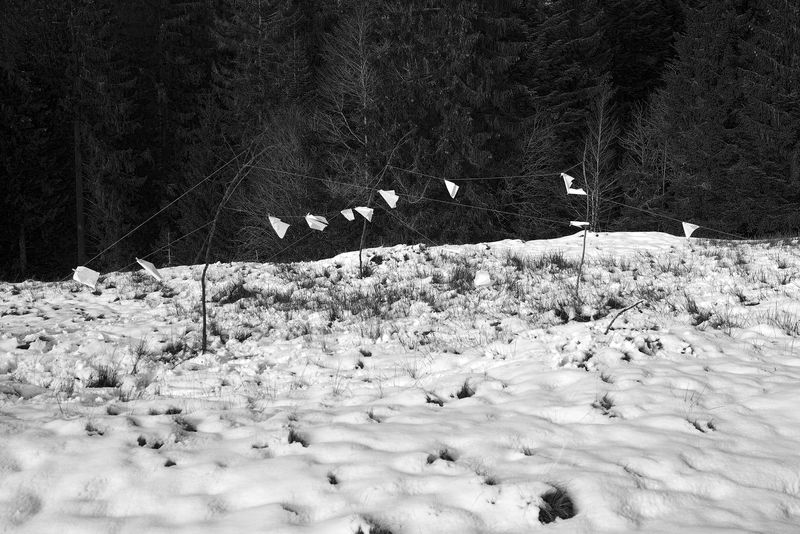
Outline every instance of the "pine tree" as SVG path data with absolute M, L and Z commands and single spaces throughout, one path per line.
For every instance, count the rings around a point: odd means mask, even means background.
M 614 91 L 614 104 L 626 124 L 630 113 L 636 105 L 646 102 L 655 89 L 660 86 L 665 65 L 673 57 L 674 35 L 683 29 L 683 11 L 679 0 L 614 0 L 604 2 L 604 16 L 602 22 L 605 47 L 609 48 L 607 68 Z
M 668 136 L 672 150 L 681 166 L 681 173 L 670 181 L 668 188 L 675 214 L 682 218 L 699 221 L 713 227 L 726 227 L 734 233 L 751 234 L 756 231 L 759 219 L 764 215 L 764 190 L 759 181 L 763 173 L 757 162 L 748 157 L 748 128 L 742 120 L 742 111 L 746 96 L 742 72 L 744 43 L 750 38 L 756 13 L 751 2 L 727 0 L 710 4 L 688 16 L 687 32 L 676 44 L 678 58 L 666 78 L 666 86 L 662 94 Z
M 599 91 L 603 80 L 603 74 L 609 71 L 612 50 L 608 46 L 608 27 L 604 25 L 606 14 L 604 4 L 595 0 L 556 0 L 544 4 L 540 23 L 534 28 L 535 40 L 529 52 L 530 61 L 531 83 L 536 95 L 536 104 L 539 110 L 553 115 L 556 135 L 562 148 L 560 165 L 565 168 L 580 159 L 585 126 L 591 103 Z
M 71 162 L 72 150 L 62 141 L 71 137 L 72 123 L 69 107 L 62 105 L 69 96 L 68 55 L 70 37 L 67 31 L 69 16 L 68 6 L 36 0 L 24 1 L 11 0 L 3 4 L 3 15 L 0 19 L 0 78 L 0 189 L 0 247 L 9 252 L 0 263 L 0 275 L 16 278 L 32 275 L 53 276 L 64 272 L 68 265 L 74 265 L 75 237 L 74 185 Z M 63 230 L 65 226 L 73 229 L 65 236 Z
M 527 44 L 529 6 L 524 2 L 510 1 L 488 3 L 460 2 L 454 7 L 437 0 L 389 4 L 388 22 L 383 31 L 388 43 L 386 57 L 381 63 L 394 83 L 389 88 L 389 105 L 394 118 L 413 132 L 413 139 L 399 155 L 407 168 L 454 179 L 495 174 L 519 174 L 523 161 L 524 130 L 534 112 L 524 70 L 525 48 Z M 450 240 L 472 240 L 497 236 L 503 226 L 513 227 L 514 220 L 485 211 L 502 205 L 506 183 L 495 181 L 485 183 L 473 182 L 459 193 L 459 201 L 479 206 L 485 210 L 460 210 L 435 204 L 418 208 L 419 219 L 430 221 L 418 228 L 424 233 L 437 233 Z M 442 186 L 433 188 L 430 179 L 410 174 L 395 174 L 411 195 L 437 196 L 446 201 L 450 200 Z M 449 217 L 440 217 L 444 209 Z
M 760 232 L 787 232 L 800 228 L 800 217 L 796 214 L 800 199 L 800 6 L 787 0 L 764 0 L 758 3 L 757 25 L 751 39 L 746 43 L 743 70 L 746 101 L 741 117 L 743 128 L 747 136 L 748 158 L 758 165 L 763 181 L 763 190 L 769 191 L 768 209 L 759 225 Z

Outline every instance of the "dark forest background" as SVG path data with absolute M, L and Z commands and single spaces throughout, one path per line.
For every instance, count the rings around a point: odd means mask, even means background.
M 233 192 L 220 216 L 211 258 L 225 260 L 310 259 L 357 248 L 362 226 L 342 222 L 272 257 L 309 230 L 300 218 L 281 242 L 269 226 L 267 217 L 329 212 L 358 204 L 379 204 L 369 191 L 382 187 L 407 195 L 390 215 L 378 210 L 367 236 L 367 245 L 425 241 L 423 235 L 438 243 L 557 236 L 571 231 L 562 221 L 588 216 L 596 230 L 680 230 L 680 224 L 647 212 L 689 221 L 748 237 L 795 233 L 800 229 L 800 6 L 795 0 L 483 0 L 0 0 L 0 279 L 63 277 L 204 179 L 202 184 L 88 266 L 113 271 L 163 246 L 153 261 L 160 265 L 198 262 L 216 209 L 227 188 Z M 453 180 L 504 175 L 511 178 L 465 181 L 454 206 L 441 182 L 424 174 Z M 587 199 L 565 196 L 559 172 L 567 171 L 591 193 Z

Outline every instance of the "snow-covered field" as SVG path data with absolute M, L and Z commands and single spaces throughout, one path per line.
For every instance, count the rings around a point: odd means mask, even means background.
M 200 355 L 199 278 L 202 266 L 163 269 L 164 285 L 139 273 L 113 273 L 102 277 L 96 293 L 72 283 L 0 283 L 0 531 L 38 533 L 198 533 L 213 532 L 360 533 L 697 532 L 800 532 L 800 260 L 797 242 L 741 243 L 692 241 L 660 233 L 590 234 L 578 306 L 573 299 L 582 234 L 554 240 L 436 247 L 408 246 L 369 250 L 371 275 L 359 280 L 357 251 L 319 262 L 296 264 L 219 264 L 210 266 L 210 348 Z M 489 273 L 490 286 L 474 288 L 473 277 L 480 269 Z M 640 305 L 625 312 L 606 330 L 619 311 L 642 300 Z

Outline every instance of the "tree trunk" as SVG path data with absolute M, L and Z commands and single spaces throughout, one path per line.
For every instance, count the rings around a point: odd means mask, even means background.
M 360 240 L 359 255 L 359 273 L 361 278 L 365 277 L 364 276 L 364 272 L 362 255 L 365 244 L 365 240 L 367 229 L 367 222 L 366 217 L 363 222 L 362 231 Z M 371 190 L 370 195 L 367 206 L 371 206 L 374 196 L 374 190 Z M 365 170 L 365 179 L 367 174 Z
M 82 169 L 82 158 L 80 142 L 80 127 L 78 113 L 76 105 L 75 117 L 73 121 L 73 147 L 75 186 L 76 211 L 77 265 L 84 265 L 86 256 L 85 251 L 84 205 L 84 201 L 83 197 L 84 193 Z M 80 90 L 79 77 L 76 81 L 76 91 Z
M 24 224 L 21 224 L 19 230 L 19 254 L 20 276 L 24 279 L 27 273 L 27 250 L 25 228 Z
M 794 147 L 791 154 L 790 165 L 790 184 L 797 185 L 800 180 L 800 141 Z

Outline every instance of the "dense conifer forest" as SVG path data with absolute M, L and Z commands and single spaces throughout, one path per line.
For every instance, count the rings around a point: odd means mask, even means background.
M 328 213 L 356 205 L 376 205 L 376 216 L 365 235 L 367 246 L 408 242 L 456 243 L 509 238 L 536 239 L 576 231 L 558 222 L 588 216 L 594 230 L 681 230 L 676 220 L 687 220 L 746 237 L 798 233 L 800 220 L 800 6 L 793 0 L 316 0 L 1 0 L 0 11 L 0 279 L 60 278 L 159 213 L 89 265 L 96 270 L 117 270 L 152 250 L 159 265 L 200 262 L 218 206 L 225 199 L 214 233 L 210 259 L 255 261 L 312 259 L 358 248 L 363 228 L 355 223 L 306 236 L 307 227 L 279 241 L 266 216 L 277 215 L 301 229 L 305 213 Z M 376 189 L 393 189 L 404 196 L 404 210 L 377 210 Z M 565 196 L 559 173 L 568 172 L 590 193 L 586 202 Z M 463 185 L 455 201 L 440 184 L 443 177 Z

